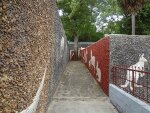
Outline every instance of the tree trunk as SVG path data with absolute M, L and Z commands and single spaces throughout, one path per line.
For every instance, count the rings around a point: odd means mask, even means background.
M 78 36 L 75 36 L 74 41 L 74 46 L 75 56 L 75 60 L 78 60 Z
M 135 14 L 132 14 L 132 35 L 135 35 Z

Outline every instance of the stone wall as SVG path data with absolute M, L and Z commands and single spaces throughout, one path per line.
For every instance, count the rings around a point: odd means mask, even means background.
M 145 71 L 150 71 L 150 36 L 148 35 L 149 36 L 133 35 L 135 36 L 129 35 L 110 35 L 108 39 L 108 43 L 107 43 L 104 41 L 102 41 L 106 39 L 100 40 L 89 46 L 81 51 L 81 59 L 87 66 L 94 77 L 97 78 L 96 72 L 97 73 L 96 67 L 97 65 L 97 60 L 98 62 L 98 68 L 100 68 L 101 72 L 102 79 L 103 79 L 100 84 L 105 92 L 108 94 L 107 90 L 108 90 L 108 84 L 107 79 L 110 79 L 110 82 L 112 82 L 112 75 L 111 71 L 113 66 L 124 66 L 129 67 L 134 64 L 138 62 L 141 54 L 144 54 L 144 58 L 146 58 L 148 62 L 147 61 L 144 65 Z M 91 50 L 92 52 L 92 56 L 95 60 L 92 67 L 90 65 L 89 67 L 89 62 L 91 59 Z M 126 76 L 125 73 L 121 76 Z M 109 73 L 110 75 L 111 76 L 107 77 Z M 107 63 L 109 63 L 108 65 L 107 67 Z M 143 80 L 145 79 L 143 76 Z M 103 85 L 101 84 L 104 83 Z M 106 83 L 107 85 L 104 84 Z M 109 42 L 110 40 L 110 44 Z M 103 77 L 104 75 L 104 79 Z M 150 79 L 149 77 L 148 79 Z M 104 85 L 104 89 L 103 87 Z M 105 87 L 106 85 L 107 87 Z M 103 45 L 104 44 L 106 45 Z M 110 58 L 107 58 L 108 57 Z M 107 72 L 108 71 L 110 72 Z
M 85 48 L 88 46 L 92 44 L 94 44 L 94 42 L 79 42 L 78 44 L 78 48 L 82 48 L 80 47 Z M 74 50 L 74 42 L 69 42 L 69 48 L 70 50 Z
M 67 42 L 62 26 L 57 10 L 55 0 L 22 0 L 3 0 L 0 4 L 0 24 L 0 71 L 0 113 L 18 113 L 16 112 L 29 113 L 38 112 L 42 113 L 46 112 L 48 104 L 50 103 L 53 94 L 57 86 L 60 76 L 64 69 L 68 60 L 67 53 L 68 53 Z
M 150 94 L 150 91 L 148 87 L 150 84 L 150 78 L 149 73 L 145 74 L 144 75 L 143 77 L 141 73 L 139 74 L 136 72 L 132 71 L 132 74 L 131 73 L 131 71 L 127 71 L 127 68 L 131 67 L 130 68 L 130 69 L 137 70 L 142 69 L 137 66 L 131 66 L 139 62 L 139 60 L 142 54 L 144 54 L 145 61 L 142 65 L 143 68 L 142 71 L 150 72 L 150 35 L 145 36 L 139 35 L 135 36 L 137 35 L 111 35 L 110 38 L 110 81 L 112 84 L 113 78 L 113 73 L 111 73 L 112 71 L 113 66 L 122 67 L 124 68 L 122 69 L 117 68 L 114 73 L 115 73 L 114 81 L 117 86 L 120 87 L 119 90 L 116 90 L 116 88 L 110 87 L 111 89 L 109 90 L 110 98 L 113 104 L 118 108 L 121 113 L 129 113 L 132 111 L 133 113 L 137 113 L 137 111 L 141 113 L 148 113 L 149 111 L 145 110 L 145 107 L 139 103 L 140 100 L 136 98 L 137 101 L 134 100 L 136 99 L 131 99 L 137 97 L 148 102 L 150 101 L 150 99 L 148 95 Z M 134 84 L 134 89 L 135 90 L 131 90 L 131 86 L 128 83 L 126 87 L 122 87 L 121 85 L 124 85 L 126 82 L 127 84 L 126 79 L 131 81 L 132 80 L 133 80 L 130 76 L 134 77 L 134 81 L 137 84 L 141 84 L 142 86 L 143 87 L 139 87 Z M 130 108 L 129 109 L 125 109 L 124 105 L 126 108 Z M 136 97 L 134 97 L 130 95 L 134 95 Z M 134 110 L 134 108 L 136 109 L 140 109 L 138 110 Z M 125 98 L 123 99 L 121 101 L 121 98 Z M 125 90 L 126 92 L 122 91 Z M 128 94 L 125 93 L 128 92 Z M 132 76 L 133 75 L 134 73 L 134 76 Z M 131 84 L 132 85 L 133 87 L 133 84 Z M 129 95 L 131 96 L 126 96 Z M 147 63 L 146 61 L 147 59 Z M 137 78 L 137 82 L 136 80 Z
M 145 36 L 147 35 L 143 36 L 137 35 L 138 36 L 124 35 L 114 35 L 110 36 L 111 38 L 111 43 L 110 47 L 111 51 L 111 65 L 124 65 L 128 66 L 132 65 L 138 61 L 139 59 L 139 55 L 143 53 L 144 53 L 144 56 L 148 61 L 150 64 L 150 36 Z
M 145 64 L 145 69 L 146 71 L 150 71 L 150 35 L 145 36 L 139 35 L 135 36 L 137 35 L 131 36 L 133 35 L 111 35 L 110 38 L 110 69 L 111 72 L 111 68 L 116 65 L 119 66 L 124 66 L 128 67 L 138 62 L 141 54 L 142 54 L 143 52 L 144 56 L 148 62 L 146 63 Z

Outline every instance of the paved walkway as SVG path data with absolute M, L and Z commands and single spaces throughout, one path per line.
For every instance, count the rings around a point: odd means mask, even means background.
M 47 113 L 118 113 L 114 107 L 109 101 L 108 97 L 105 95 L 101 89 L 97 84 L 85 66 L 79 61 L 71 61 L 73 62 L 69 62 L 63 75 L 60 82 L 58 87 L 54 95 L 52 103 L 50 105 Z

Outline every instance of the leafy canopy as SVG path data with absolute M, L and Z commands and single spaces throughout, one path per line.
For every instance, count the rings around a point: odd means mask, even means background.
M 63 13 L 63 15 L 61 17 L 66 34 L 68 38 L 68 39 L 73 40 L 74 37 L 79 37 L 79 40 L 88 40 L 92 41 L 91 38 L 92 37 L 96 39 L 98 38 L 97 34 L 100 34 L 96 32 L 96 27 L 94 23 L 95 23 L 96 19 L 95 20 L 96 13 L 93 9 L 95 8 L 97 1 L 98 0 L 62 0 L 57 2 L 60 11 L 61 9 Z
M 118 0 L 118 2 L 119 4 L 126 13 L 135 14 L 138 12 L 139 12 L 140 8 L 141 10 L 146 0 Z

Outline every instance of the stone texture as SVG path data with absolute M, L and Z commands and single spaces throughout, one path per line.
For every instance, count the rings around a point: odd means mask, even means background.
M 65 71 L 62 76 L 60 82 L 56 91 L 53 97 L 53 100 L 49 106 L 47 113 L 118 113 L 116 109 L 114 107 L 110 102 L 108 98 L 104 93 L 100 87 L 96 82 L 84 64 L 83 64 L 79 61 L 71 61 L 73 62 L 69 62 L 67 66 Z
M 0 47 L 0 100 L 1 98 L 0 105 L 0 113 L 15 113 L 19 112 L 25 109 L 30 106 L 37 91 L 42 78 L 46 67 L 48 68 L 40 100 L 38 107 L 37 113 L 40 112 L 44 113 L 52 95 L 53 94 L 49 94 L 55 91 L 50 89 L 56 89 L 57 82 L 65 66 L 67 60 L 64 56 L 68 53 L 66 48 L 63 57 L 64 58 L 60 58 L 60 41 L 61 37 L 64 36 L 65 40 L 66 47 L 67 48 L 66 38 L 63 30 L 61 22 L 58 14 L 56 5 L 55 0 L 24 0 L 2 0 L 0 3 Z M 58 56 L 59 58 L 55 59 L 54 56 Z M 59 66 L 61 62 L 61 66 Z M 57 67 L 55 66 L 57 63 Z
M 146 36 L 138 35 L 111 35 L 110 38 L 110 79 L 112 83 L 112 75 L 111 71 L 113 66 L 124 66 L 127 68 L 131 66 L 132 65 L 136 64 L 139 60 L 140 56 L 139 55 L 143 53 L 144 53 L 144 57 L 146 58 L 148 62 L 144 64 L 144 70 L 150 72 L 150 35 L 144 35 Z M 139 95 L 140 97 L 142 94 L 142 98 L 147 99 L 150 101 L 150 97 L 146 95 L 150 94 L 150 90 L 145 87 L 140 88 L 136 87 L 135 88 L 135 92 L 134 90 L 135 95 Z M 144 76 L 139 78 L 138 83 L 142 84 L 146 86 L 150 85 L 150 78 L 149 74 L 147 74 Z M 128 71 L 124 70 L 126 71 L 121 71 L 116 73 L 121 73 L 120 76 L 126 78 L 126 72 Z M 125 80 L 117 80 L 119 81 L 117 84 L 118 86 L 125 83 Z M 128 92 L 131 93 L 129 86 L 124 89 Z M 140 79 L 140 83 L 139 81 Z
M 111 35 L 110 38 L 110 52 L 111 50 L 110 57 L 110 64 L 111 66 L 116 65 L 121 65 L 130 66 L 136 63 L 137 61 L 138 63 L 139 58 L 139 54 L 140 54 L 144 53 L 144 57 L 148 60 L 148 64 L 149 66 L 147 67 L 150 67 L 150 37 L 149 35 L 145 36 L 139 35 L 135 36 L 129 35 Z
M 101 89 L 97 84 L 97 83 L 89 72 L 87 68 L 86 68 L 84 64 L 83 64 L 79 61 L 71 61 L 73 62 L 69 62 L 64 73 L 63 74 L 61 80 L 57 89 L 53 98 L 61 98 L 66 97 L 64 98 L 75 97 L 79 98 L 86 97 L 94 98 L 98 97 L 105 96 L 105 95 Z

